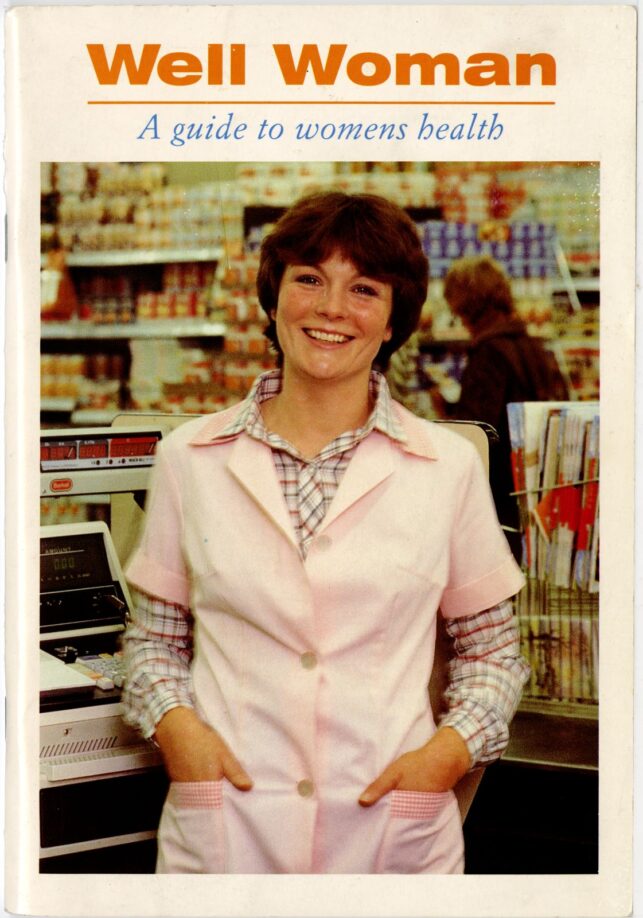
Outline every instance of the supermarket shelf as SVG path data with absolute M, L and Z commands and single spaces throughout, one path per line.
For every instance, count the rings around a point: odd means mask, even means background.
M 219 261 L 223 256 L 223 249 L 219 247 L 208 247 L 195 249 L 175 248 L 148 250 L 128 250 L 77 252 L 67 253 L 66 258 L 66 266 L 71 267 L 89 267 L 94 268 L 144 265 L 186 262 L 202 262 Z M 46 265 L 46 255 L 41 258 L 41 265 Z
M 572 284 L 576 292 L 596 292 L 600 291 L 600 278 L 596 277 L 586 278 L 572 277 Z M 555 292 L 567 292 L 567 287 L 561 283 L 556 283 L 553 288 Z
M 562 336 L 551 340 L 551 342 L 564 348 L 582 349 L 583 348 L 598 349 L 600 345 L 600 340 L 598 336 L 576 337 L 570 337 Z
M 220 322 L 210 322 L 202 320 L 186 320 L 148 319 L 129 324 L 93 324 L 89 322 L 42 322 L 41 327 L 41 340 L 116 339 L 211 337 L 222 337 L 226 331 L 226 325 Z
M 76 399 L 69 397 L 46 397 L 41 400 L 41 411 L 48 413 L 60 413 L 69 414 L 74 410 L 76 403 Z
M 40 408 L 41 414 L 58 413 L 69 415 L 69 422 L 76 426 L 109 426 L 116 415 L 122 412 L 120 408 L 114 408 L 101 410 L 97 409 L 76 409 L 77 401 L 73 398 L 62 398 L 50 397 L 41 399 Z
M 80 409 L 73 411 L 70 421 L 73 425 L 87 427 L 99 427 L 110 426 L 113 420 L 122 411 L 118 408 L 110 409 Z

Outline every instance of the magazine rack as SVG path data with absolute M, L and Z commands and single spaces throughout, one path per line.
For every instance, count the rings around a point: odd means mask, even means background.
M 516 612 L 520 628 L 522 652 L 531 667 L 531 678 L 524 690 L 520 709 L 596 718 L 598 703 L 599 539 L 599 446 L 600 420 L 598 403 L 592 401 L 511 403 L 508 412 L 514 474 L 524 545 L 523 565 L 528 583 L 516 599 Z
M 516 613 L 520 629 L 522 653 L 531 666 L 531 676 L 523 691 L 520 709 L 593 718 L 598 716 L 598 649 L 599 611 L 598 594 L 571 587 L 561 587 L 533 578 L 528 578 L 526 587 L 516 598 Z

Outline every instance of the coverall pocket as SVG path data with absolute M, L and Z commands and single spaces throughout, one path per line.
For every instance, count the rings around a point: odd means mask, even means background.
M 225 851 L 223 817 L 223 780 L 200 782 L 172 782 L 164 805 L 158 832 L 158 855 L 156 873 L 225 873 Z
M 389 793 L 389 816 L 378 858 L 376 873 L 462 873 L 464 865 L 462 828 L 456 799 L 453 791 L 441 792 L 424 792 L 395 790 Z

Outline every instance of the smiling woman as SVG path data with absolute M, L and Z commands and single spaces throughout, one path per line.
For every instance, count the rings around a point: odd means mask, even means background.
M 372 289 L 381 297 L 383 285 L 390 285 L 390 336 L 383 338 L 374 362 L 382 371 L 387 368 L 390 355 L 402 345 L 416 328 L 427 293 L 428 279 L 428 263 L 421 246 L 415 226 L 405 212 L 384 198 L 372 195 L 346 195 L 335 191 L 303 198 L 286 213 L 263 244 L 257 286 L 260 302 L 269 320 L 266 334 L 280 356 L 282 351 L 276 327 L 276 311 L 282 280 L 287 267 L 318 266 L 334 256 L 351 265 L 356 276 L 350 279 Z M 316 279 L 309 282 L 315 285 L 322 282 Z M 370 300 L 365 291 L 361 296 Z
M 371 365 L 383 343 L 391 338 L 390 320 L 392 299 L 391 284 L 363 276 L 351 261 L 346 260 L 337 252 L 317 266 L 288 266 L 282 279 L 275 319 L 278 339 L 282 353 L 285 375 L 294 368 L 296 346 L 303 338 L 312 342 L 312 349 L 308 353 L 314 358 L 317 354 L 340 355 L 343 361 L 349 354 L 362 376 L 370 374 Z M 337 370 L 342 370 L 342 364 L 337 364 Z
M 427 293 L 428 265 L 413 222 L 400 208 L 379 196 L 327 192 L 302 199 L 286 213 L 263 243 L 257 284 L 260 302 L 270 321 L 265 333 L 276 349 L 283 372 L 282 391 L 262 409 L 269 429 L 295 445 L 304 456 L 312 456 L 346 430 L 356 430 L 365 423 L 373 407 L 369 392 L 369 380 L 373 365 L 385 370 L 391 353 L 414 331 Z
M 526 674 L 508 598 L 524 583 L 496 519 L 485 474 L 474 448 L 461 437 L 413 416 L 392 400 L 382 372 L 392 354 L 414 331 L 427 293 L 428 264 L 413 223 L 399 207 L 377 196 L 328 193 L 305 198 L 286 212 L 263 243 L 258 274 L 258 296 L 269 321 L 266 333 L 280 355 L 280 368 L 260 376 L 244 403 L 180 426 L 159 446 L 142 541 L 127 570 L 137 594 L 137 609 L 126 639 L 129 677 L 124 701 L 129 721 L 156 738 L 172 782 L 159 829 L 159 872 L 245 873 L 462 873 L 463 829 L 453 787 L 471 766 L 491 761 L 501 753 Z M 439 609 L 456 644 L 447 694 L 449 711 L 437 725 L 428 699 Z
M 367 420 L 369 404 L 365 398 L 372 365 L 383 343 L 391 340 L 392 284 L 364 275 L 337 251 L 318 265 L 286 267 L 280 284 L 277 308 L 271 311 L 282 358 L 283 380 L 281 393 L 265 404 L 264 418 L 270 429 L 296 445 L 304 455 L 311 456 L 333 439 L 333 433 L 360 426 Z M 322 406 L 328 405 L 327 419 L 323 427 L 300 424 L 293 412 L 291 399 L 298 406 L 309 400 L 319 421 Z

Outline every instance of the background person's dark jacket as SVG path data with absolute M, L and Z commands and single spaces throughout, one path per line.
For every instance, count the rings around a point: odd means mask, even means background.
M 567 388 L 553 356 L 546 351 L 541 341 L 528 335 L 523 322 L 516 318 L 507 318 L 475 337 L 469 352 L 467 365 L 463 374 L 460 400 L 449 411 L 449 417 L 466 420 L 477 420 L 489 423 L 497 430 L 500 440 L 490 455 L 490 481 L 500 523 L 518 530 L 519 516 L 516 498 L 508 496 L 514 489 L 511 467 L 511 450 L 506 407 L 509 402 L 559 400 L 568 398 Z M 507 533 L 508 539 L 515 556 L 520 560 L 520 537 Z

